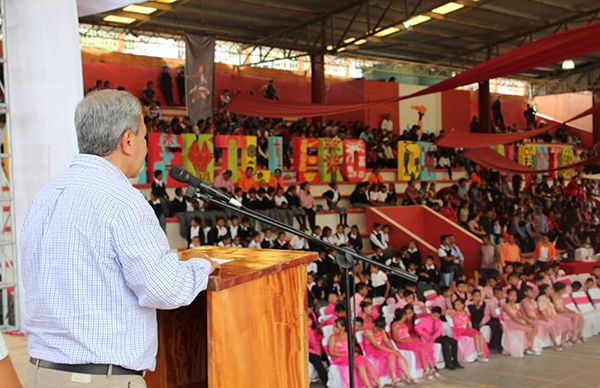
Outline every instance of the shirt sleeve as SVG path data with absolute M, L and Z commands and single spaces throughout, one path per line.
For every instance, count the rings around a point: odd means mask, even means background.
M 152 210 L 148 204 L 138 202 L 125 210 L 121 211 L 120 218 L 113 226 L 112 235 L 116 260 L 120 263 L 125 280 L 128 286 L 137 297 L 140 306 L 161 309 L 172 309 L 190 304 L 202 290 L 206 289 L 211 267 L 209 261 L 198 259 L 191 259 L 187 261 L 180 261 L 176 253 L 169 253 L 169 248 L 166 236 Z

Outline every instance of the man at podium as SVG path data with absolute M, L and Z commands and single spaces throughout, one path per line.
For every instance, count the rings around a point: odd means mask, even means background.
M 28 335 L 30 362 L 26 386 L 67 387 L 82 383 L 89 387 L 145 387 L 143 371 L 155 369 L 158 339 L 156 309 L 172 309 L 190 304 L 207 285 L 209 275 L 218 266 L 206 257 L 181 262 L 175 253 L 170 253 L 167 239 L 152 209 L 141 193 L 127 180 L 138 175 L 146 156 L 146 130 L 139 101 L 129 93 L 113 90 L 103 90 L 89 94 L 78 106 L 75 113 L 75 123 L 80 154 L 75 157 L 69 169 L 46 185 L 33 200 L 23 226 L 21 242 L 21 266 L 25 303 L 24 329 Z

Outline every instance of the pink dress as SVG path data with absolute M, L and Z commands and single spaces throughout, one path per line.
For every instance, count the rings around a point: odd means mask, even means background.
M 308 333 L 309 343 L 309 353 L 315 354 L 321 356 L 322 352 L 322 347 L 321 343 L 322 337 L 317 330 L 312 328 L 309 323 Z
M 422 359 L 426 360 L 429 365 L 435 365 L 434 343 L 423 342 L 419 337 L 412 336 L 410 333 L 410 329 L 406 323 L 394 322 L 391 326 L 391 330 L 394 335 L 394 338 L 416 340 L 413 342 L 394 341 L 398 348 L 404 350 L 412 351 L 418 356 L 416 357 L 417 363 L 417 368 L 421 369 L 424 367 L 421 361 Z
M 508 313 L 501 314 L 502 318 L 503 331 L 502 342 L 504 353 L 514 357 L 523 357 L 526 349 L 532 346 L 529 341 L 527 333 L 532 329 L 528 326 L 517 322 L 512 319 Z M 517 316 L 519 312 L 516 306 L 505 305 L 504 309 L 508 310 L 512 315 Z
M 334 336 L 335 344 L 335 351 L 341 356 L 333 356 L 329 355 L 330 362 L 338 367 L 343 388 L 349 387 L 349 375 L 348 346 L 348 342 L 345 335 L 341 338 L 338 336 Z M 354 359 L 355 363 L 354 379 L 356 387 L 364 387 L 364 385 L 360 378 L 358 371 L 359 367 L 364 367 L 371 385 L 377 386 L 378 382 L 378 376 L 376 370 L 366 357 L 356 354 Z
M 453 325 L 452 330 L 454 339 L 458 340 L 458 353 L 459 361 L 463 361 L 469 355 L 476 351 L 475 338 L 481 333 L 476 329 L 468 327 L 470 320 L 470 315 L 464 311 L 457 311 L 452 315 Z M 483 340 L 483 352 L 485 357 L 487 357 L 489 353 L 487 343 Z M 467 341 L 462 339 L 464 337 L 473 338 Z
M 365 336 L 363 346 L 366 356 L 372 360 L 380 377 L 392 375 L 392 367 L 398 377 L 402 376 L 402 372 L 400 366 L 400 362 L 406 362 L 402 356 L 397 354 L 380 350 L 370 343 Z M 374 340 L 379 345 L 385 345 L 384 338 L 387 335 L 382 331 L 370 330 Z
M 538 298 L 538 305 L 540 310 L 546 310 L 550 318 L 556 322 L 556 327 L 559 332 L 556 334 L 561 334 L 567 332 L 572 333 L 573 329 L 573 325 L 570 318 L 564 315 L 559 315 L 556 311 L 554 306 L 550 299 L 544 295 L 543 295 Z
M 535 319 L 531 319 L 536 327 L 537 332 L 536 337 L 542 341 L 542 342 L 551 335 L 556 332 L 556 322 L 552 321 L 546 321 L 541 319 L 535 302 L 524 299 L 521 303 L 521 314 L 527 317 L 536 317 Z
M 558 297 L 554 299 L 554 306 L 558 309 L 565 311 L 566 312 L 558 312 L 559 316 L 564 316 L 569 318 L 573 326 L 574 334 L 581 335 L 583 330 L 584 322 L 583 317 L 577 313 L 572 311 L 568 311 L 565 307 L 564 301 L 562 297 Z

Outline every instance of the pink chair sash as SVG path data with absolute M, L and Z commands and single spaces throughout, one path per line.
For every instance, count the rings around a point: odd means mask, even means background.
M 432 292 L 425 295 L 425 297 L 426 301 L 430 301 L 435 300 L 438 296 L 436 292 Z
M 590 304 L 590 300 L 586 296 L 583 296 L 579 297 L 573 298 L 576 305 L 585 305 Z

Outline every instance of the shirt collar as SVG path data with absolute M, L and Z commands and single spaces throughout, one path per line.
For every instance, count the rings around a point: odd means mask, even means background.
M 71 163 L 70 167 L 74 167 L 91 168 L 100 170 L 104 172 L 110 176 L 110 178 L 117 180 L 121 180 L 130 184 L 128 179 L 121 170 L 120 170 L 113 164 L 107 160 L 101 157 L 95 155 L 87 154 L 78 154 Z

